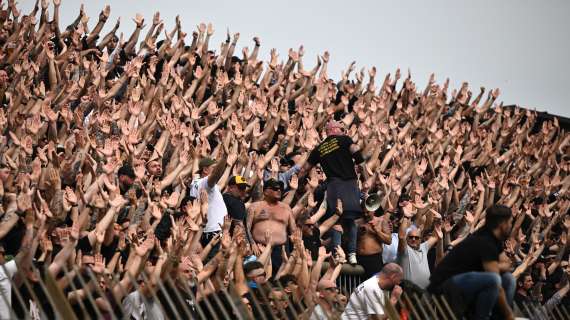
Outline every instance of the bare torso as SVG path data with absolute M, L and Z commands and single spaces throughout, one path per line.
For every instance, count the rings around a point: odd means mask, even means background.
M 382 252 L 382 243 L 379 238 L 375 234 L 372 225 L 368 223 L 363 219 L 357 222 L 358 230 L 357 253 L 361 255 L 370 255 L 377 254 Z M 380 218 L 373 218 L 376 219 L 382 219 Z
M 289 206 L 283 203 L 279 202 L 275 205 L 271 205 L 264 201 L 262 201 L 252 204 L 250 213 L 253 214 L 251 231 L 253 238 L 257 243 L 266 244 L 266 237 L 268 233 L 271 237 L 272 241 L 275 245 L 280 245 L 286 243 L 288 233 L 287 230 L 292 219 L 292 212 Z

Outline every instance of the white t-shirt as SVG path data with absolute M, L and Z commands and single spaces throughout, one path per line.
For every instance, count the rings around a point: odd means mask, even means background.
M 427 241 L 421 244 L 418 251 L 407 245 L 402 255 L 398 256 L 398 263 L 402 267 L 404 274 L 404 279 L 409 280 L 423 289 L 427 288 L 429 284 L 430 272 L 428 260 L 428 253 L 429 249 Z
M 343 314 L 342 314 L 341 319 L 346 320 L 367 320 L 369 315 L 384 315 L 384 309 L 383 307 L 385 298 L 390 294 L 379 287 L 377 275 L 376 275 L 360 284 L 354 291 L 351 296 Z
M 398 233 L 392 233 L 391 236 L 391 240 L 392 240 L 390 245 L 384 244 L 383 245 L 383 251 L 382 253 L 383 263 L 386 264 L 397 261 L 397 251 L 399 239 L 398 237 Z
M 15 260 L 11 260 L 0 267 L 0 319 L 10 319 L 11 317 L 10 311 L 11 305 L 11 284 L 10 279 L 12 279 L 14 275 L 17 271 L 17 266 Z
M 212 189 L 208 185 L 208 177 L 204 177 L 192 181 L 189 196 L 199 199 L 201 190 L 204 189 L 208 192 L 208 213 L 207 217 L 208 219 L 204 232 L 210 232 L 221 231 L 221 226 L 224 222 L 224 218 L 227 214 L 227 209 L 218 185 L 215 185 Z

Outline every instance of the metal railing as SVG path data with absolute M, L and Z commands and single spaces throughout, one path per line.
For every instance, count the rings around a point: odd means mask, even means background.
M 0 275 L 0 319 L 122 319 L 126 318 L 157 319 L 206 319 L 210 320 L 225 319 L 308 319 L 315 310 L 305 301 L 298 301 L 285 295 L 277 295 L 275 291 L 286 292 L 280 287 L 268 287 L 264 289 L 252 289 L 243 297 L 239 295 L 233 285 L 227 286 L 221 281 L 214 279 L 210 294 L 203 296 L 198 293 L 194 284 L 164 276 L 149 290 L 148 284 L 152 282 L 144 273 L 136 279 L 128 276 L 133 288 L 119 300 L 110 292 L 121 281 L 112 274 L 96 275 L 91 269 L 65 268 L 56 281 L 45 268 L 37 268 L 30 272 L 17 271 L 13 276 L 2 264 Z M 446 299 L 442 296 L 404 292 L 397 304 L 393 305 L 385 301 L 377 300 L 382 306 L 389 319 L 434 319 L 455 320 L 464 318 L 456 315 Z M 559 305 L 549 308 L 539 305 L 525 305 L 514 306 L 518 315 L 533 319 L 570 319 L 567 306 Z M 356 287 L 364 280 L 359 272 L 343 272 L 337 280 L 340 291 L 348 300 Z M 337 312 L 328 316 L 333 319 L 339 318 L 344 307 L 339 304 Z M 105 285 L 100 285 L 103 276 Z

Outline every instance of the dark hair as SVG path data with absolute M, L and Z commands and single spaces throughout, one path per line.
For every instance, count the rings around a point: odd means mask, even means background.
M 247 274 L 254 270 L 259 269 L 263 269 L 264 267 L 264 266 L 261 262 L 257 261 L 252 261 L 246 263 L 243 268 L 244 269 L 244 273 L 247 277 Z
M 532 277 L 531 273 L 527 272 L 522 273 L 519 277 L 518 276 L 517 283 L 519 283 L 521 285 L 523 285 L 526 277 L 530 276 L 532 279 Z
M 502 205 L 494 205 L 487 209 L 486 214 L 486 221 L 485 225 L 487 229 L 492 230 L 494 229 L 502 223 L 506 221 L 513 216 L 509 207 Z
M 136 176 L 132 167 L 130 164 L 124 164 L 123 166 L 119 168 L 117 176 L 121 176 L 124 175 L 134 179 L 136 178 Z
M 290 274 L 286 274 L 278 279 L 279 284 L 283 287 L 286 287 L 289 283 L 294 282 L 292 283 L 297 284 L 297 279 L 294 275 Z

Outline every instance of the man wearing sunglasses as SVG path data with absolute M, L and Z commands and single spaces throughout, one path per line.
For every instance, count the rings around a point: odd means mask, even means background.
M 338 316 L 335 306 L 337 301 L 337 297 L 339 290 L 335 282 L 328 279 L 321 279 L 318 284 L 317 288 L 318 292 L 318 303 L 315 307 L 313 312 L 309 320 L 324 320 L 337 318 Z
M 280 201 L 281 200 L 284 184 L 274 178 L 264 182 L 263 190 L 264 200 L 252 204 L 248 209 L 247 218 L 247 228 L 251 233 L 253 239 L 256 244 L 268 245 L 270 240 L 273 247 L 271 257 L 273 272 L 276 273 L 281 265 L 282 261 L 282 256 L 281 251 L 283 246 L 287 244 L 288 235 L 293 234 L 296 228 L 291 208 L 286 204 Z M 260 251 L 255 249 L 256 245 L 254 245 L 254 250 L 257 256 Z
M 229 214 L 232 219 L 232 226 L 230 232 L 233 234 L 234 225 L 240 223 L 245 224 L 246 220 L 246 209 L 243 201 L 245 198 L 248 185 L 245 179 L 241 176 L 234 176 L 229 179 L 228 184 L 226 191 L 223 195 L 223 199 Z
M 429 285 L 430 272 L 428 258 L 428 251 L 440 240 L 436 232 L 422 243 L 421 232 L 415 225 L 411 225 L 410 221 L 411 217 L 405 211 L 399 231 L 398 254 L 397 260 L 404 272 L 404 279 L 409 280 L 423 289 Z

